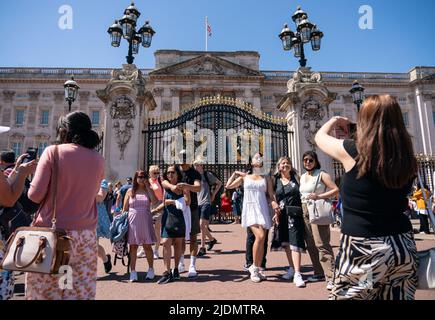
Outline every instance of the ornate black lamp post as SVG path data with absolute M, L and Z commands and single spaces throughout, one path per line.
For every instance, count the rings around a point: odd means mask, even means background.
M 71 107 L 72 103 L 76 100 L 79 87 L 76 81 L 74 81 L 74 76 L 71 76 L 71 79 L 65 82 L 64 85 L 65 95 L 65 99 L 68 103 L 69 107 L 69 112 L 71 111 Z
M 322 37 L 323 39 L 323 33 L 318 29 L 316 25 L 311 23 L 308 19 L 307 15 L 299 6 L 294 14 L 293 13 L 292 19 L 296 26 L 296 33 L 290 30 L 290 29 L 286 23 L 283 29 L 279 35 L 279 37 L 283 44 L 283 48 L 286 52 L 294 48 L 294 56 L 301 59 L 299 61 L 301 67 L 306 67 L 307 60 L 305 57 L 304 44 L 311 42 L 312 51 L 316 51 L 320 50 L 321 42 Z
M 365 88 L 361 85 L 359 84 L 357 80 L 356 79 L 353 83 L 352 87 L 349 92 L 351 93 L 354 104 L 356 104 L 357 108 L 357 112 L 359 113 L 360 107 L 364 100 L 364 92 Z
M 129 45 L 128 55 L 126 57 L 128 64 L 132 64 L 134 60 L 133 55 L 138 54 L 140 45 L 146 48 L 150 47 L 152 38 L 155 33 L 148 21 L 138 30 L 136 32 L 137 20 L 140 15 L 140 13 L 132 2 L 130 6 L 124 11 L 124 16 L 119 21 L 115 19 L 115 23 L 108 29 L 111 39 L 111 45 L 114 47 L 120 47 L 121 37 L 128 41 Z

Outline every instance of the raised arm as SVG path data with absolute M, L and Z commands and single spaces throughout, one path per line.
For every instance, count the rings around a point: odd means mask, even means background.
M 9 183 L 5 176 L 1 172 L 0 183 L 0 205 L 7 207 L 12 207 L 18 199 L 22 193 L 24 186 L 25 180 L 27 176 L 33 173 L 36 167 L 36 161 L 32 160 L 34 161 L 28 162 L 30 163 L 23 164 L 18 168 L 18 172 L 13 182 Z
M 240 171 L 235 171 L 230 177 L 227 182 L 225 186 L 226 189 L 235 189 L 242 185 L 243 182 L 246 175 L 246 173 L 238 172 Z
M 351 170 L 355 164 L 355 160 L 348 154 L 344 148 L 343 144 L 343 140 L 334 137 L 330 135 L 330 131 L 336 126 L 348 126 L 349 120 L 345 117 L 335 116 L 328 121 L 320 128 L 315 136 L 315 141 L 318 147 L 324 152 L 335 159 L 341 162 L 346 172 Z
M 99 203 L 103 202 L 108 192 L 108 189 L 105 189 L 100 187 L 100 189 L 96 197 L 97 204 L 98 203 Z

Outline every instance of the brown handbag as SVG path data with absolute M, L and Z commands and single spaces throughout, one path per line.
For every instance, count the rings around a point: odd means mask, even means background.
M 58 274 L 61 266 L 68 265 L 70 256 L 71 245 L 70 240 L 65 230 L 56 228 L 56 202 L 57 190 L 58 168 L 58 146 L 55 146 L 54 153 L 54 157 L 53 174 L 51 180 L 51 189 L 50 191 L 53 195 L 53 215 L 51 228 L 30 226 L 18 228 L 9 238 L 7 242 L 7 249 L 3 260 L 0 265 L 1 269 L 12 271 L 30 272 L 48 274 Z M 33 225 L 37 218 L 38 214 L 36 214 Z

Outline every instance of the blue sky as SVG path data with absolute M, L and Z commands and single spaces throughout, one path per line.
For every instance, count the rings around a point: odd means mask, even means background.
M 308 65 L 318 71 L 363 71 L 406 72 L 415 66 L 435 66 L 435 0 L 396 1 L 392 0 L 274 0 L 265 1 L 250 0 L 137 0 L 136 5 L 142 14 L 139 20 L 140 26 L 148 18 L 156 32 L 151 49 L 142 48 L 134 61 L 141 68 L 154 68 L 154 52 L 159 49 L 205 50 L 205 31 L 204 20 L 207 15 L 214 34 L 209 39 L 209 51 L 226 51 L 251 50 L 260 52 L 260 69 L 265 70 L 296 70 L 299 61 L 289 52 L 283 51 L 278 35 L 286 21 L 294 29 L 291 16 L 299 3 L 308 14 L 310 20 L 318 25 L 325 34 L 320 52 L 307 51 Z M 98 67 L 107 68 L 118 67 L 125 62 L 127 47 L 125 40 L 119 49 L 111 47 L 106 31 L 116 18 L 120 18 L 124 10 L 129 4 L 129 0 L 5 0 L 0 2 L 0 29 L 3 33 L 0 48 L 0 66 L 69 67 Z M 61 14 L 57 12 L 62 5 L 70 5 L 73 10 L 73 30 L 62 30 L 57 26 Z M 361 5 L 372 6 L 374 29 L 365 31 L 359 28 L 359 20 L 362 15 L 358 12 Z

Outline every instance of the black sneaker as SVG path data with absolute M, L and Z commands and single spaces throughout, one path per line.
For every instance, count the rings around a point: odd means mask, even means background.
M 202 246 L 199 250 L 197 255 L 200 257 L 205 255 L 206 253 L 206 249 L 203 247 Z
M 180 280 L 180 275 L 178 269 L 179 268 L 174 268 L 173 271 L 172 276 L 174 280 Z
M 106 255 L 108 260 L 104 263 L 104 268 L 106 273 L 109 273 L 111 271 L 112 267 L 111 258 L 110 254 L 108 254 Z
M 208 251 L 212 250 L 213 246 L 217 243 L 217 240 L 214 238 L 213 240 L 209 242 L 207 249 Z
M 314 275 L 309 277 L 308 276 L 307 282 L 317 282 L 324 281 L 326 280 L 324 275 Z
M 158 281 L 157 283 L 160 284 L 167 284 L 165 283 L 173 282 L 174 280 L 174 278 L 170 272 L 166 271 L 165 271 L 162 276 Z

